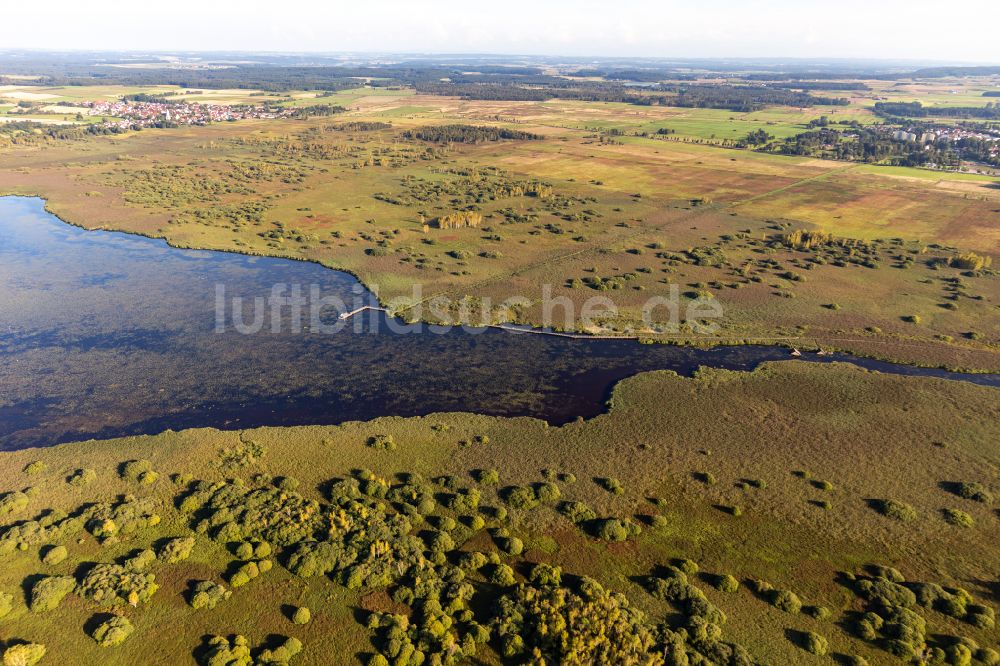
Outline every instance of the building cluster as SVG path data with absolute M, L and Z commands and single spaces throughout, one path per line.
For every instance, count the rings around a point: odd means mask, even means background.
M 122 100 L 89 102 L 85 103 L 90 115 L 108 117 L 103 125 L 110 128 L 127 129 L 134 129 L 167 125 L 200 125 L 205 123 L 251 119 L 269 119 L 283 117 L 293 114 L 294 109 L 278 109 L 262 106 L 236 105 L 220 105 L 178 102 L 145 102 Z
M 922 131 L 918 133 L 906 130 L 895 130 L 892 134 L 893 139 L 899 141 L 919 142 L 924 144 L 933 143 L 941 140 L 955 142 L 965 139 L 975 139 L 986 142 L 996 142 L 1000 148 L 1000 130 L 985 131 L 968 129 L 961 127 L 939 127 L 931 131 Z

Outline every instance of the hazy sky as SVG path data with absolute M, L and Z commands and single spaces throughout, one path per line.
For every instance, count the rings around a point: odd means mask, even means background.
M 473 52 L 561 55 L 732 57 L 869 57 L 992 62 L 1000 64 L 1000 3 L 996 0 L 961 0 L 950 2 L 915 0 L 541 0 L 363 0 L 343 1 L 255 0 L 101 0 L 92 3 L 75 0 L 16 0 L 4 3 L 1 48 L 172 50 Z

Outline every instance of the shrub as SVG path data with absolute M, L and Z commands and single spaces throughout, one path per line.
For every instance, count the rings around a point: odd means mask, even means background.
M 789 590 L 773 590 L 770 601 L 772 605 L 780 610 L 791 614 L 795 614 L 799 613 L 802 607 L 801 601 L 795 593 Z
M 729 593 L 732 593 L 737 591 L 739 587 L 739 583 L 736 578 L 728 574 L 724 574 L 715 577 L 714 585 L 718 590 Z
M 571 521 L 578 524 L 587 521 L 594 520 L 597 514 L 588 506 L 585 503 L 577 501 L 565 501 L 559 505 L 558 510 Z
M 692 476 L 697 480 L 706 485 L 715 485 L 717 481 L 716 477 L 712 473 L 708 472 L 697 472 Z
M 311 612 L 308 607 L 303 606 L 296 609 L 292 617 L 292 622 L 297 625 L 307 625 L 311 620 Z
M 965 512 L 957 509 L 949 508 L 944 508 L 942 512 L 944 519 L 950 524 L 954 526 L 966 528 L 971 527 L 974 523 L 972 516 Z
M 965 270 L 979 271 L 991 265 L 992 258 L 988 256 L 981 256 L 971 252 L 963 254 L 955 255 L 948 260 L 949 267 Z
M 91 635 L 98 645 L 104 648 L 117 646 L 124 642 L 134 631 L 134 627 L 130 621 L 126 618 L 121 616 L 114 616 L 100 624 L 95 628 Z
M 513 569 L 509 566 L 505 564 L 498 564 L 493 567 L 489 577 L 490 582 L 498 586 L 507 587 L 514 585 L 516 581 Z
M 260 568 L 257 562 L 250 562 L 243 563 L 230 577 L 229 583 L 234 589 L 245 585 L 260 575 Z
M 140 481 L 140 477 L 144 474 L 152 471 L 152 463 L 148 460 L 136 460 L 128 461 L 122 464 L 120 470 L 120 475 L 122 479 L 133 482 Z
M 642 664 L 661 663 L 650 658 L 655 654 L 656 638 L 655 629 L 640 611 L 630 607 L 626 597 L 607 591 L 595 581 L 583 578 L 578 591 L 556 586 L 519 586 L 500 600 L 496 626 L 502 654 L 518 663 L 575 664 Z
M 190 593 L 188 601 L 190 606 L 195 609 L 200 609 L 204 608 L 213 609 L 222 601 L 229 599 L 233 593 L 221 585 L 211 581 L 200 581 L 195 584 Z
M 659 515 L 651 515 L 648 519 L 651 527 L 655 529 L 663 529 L 667 527 L 669 523 L 666 517 Z
M 276 479 L 275 483 L 276 487 L 282 490 L 290 492 L 295 490 L 299 487 L 300 483 L 296 478 L 284 476 Z
M 624 489 L 620 481 L 615 478 L 601 478 L 598 482 L 601 487 L 607 491 L 617 495 L 623 494 Z
M 695 561 L 688 559 L 675 560 L 675 564 L 678 569 L 687 575 L 693 575 L 699 571 L 699 566 Z
M 809 653 L 819 656 L 826 656 L 828 649 L 828 642 L 826 638 L 820 635 L 810 631 L 805 633 L 802 639 L 802 648 Z
M 596 537 L 606 541 L 619 542 L 625 541 L 630 537 L 638 535 L 641 531 L 638 525 L 618 518 L 606 518 L 594 522 L 592 532 Z
M 498 539 L 498 545 L 503 552 L 511 556 L 516 556 L 521 554 L 525 548 L 522 540 L 516 537 Z
M 487 485 L 495 485 L 499 483 L 499 472 L 495 469 L 490 469 L 488 470 L 478 470 L 475 477 L 480 484 Z
M 150 559 L 156 559 L 150 550 L 150 555 L 133 558 L 124 565 L 114 564 L 98 564 L 87 573 L 79 587 L 79 594 L 103 606 L 137 605 L 141 602 L 148 602 L 158 588 L 153 574 L 141 572 Z
M 47 469 L 47 464 L 42 461 L 38 460 L 30 463 L 25 466 L 23 471 L 30 476 L 42 473 Z
M 914 592 L 901 584 L 885 579 L 863 580 L 858 582 L 857 589 L 861 596 L 869 601 L 904 608 L 908 608 L 916 605 L 917 598 Z
M 4 666 L 33 666 L 39 662 L 46 653 L 45 645 L 33 643 L 23 643 L 8 647 L 3 653 L 3 662 Z
M 397 446 L 393 436 L 390 434 L 380 434 L 371 437 L 367 440 L 367 446 L 378 449 L 391 451 L 396 450 Z
M 507 489 L 504 494 L 504 498 L 507 504 L 512 508 L 518 510 L 529 510 L 538 506 L 539 502 L 534 490 L 530 488 L 518 486 L 514 486 Z
M 460 567 L 465 570 L 472 571 L 476 571 L 482 568 L 488 561 L 486 556 L 482 553 L 477 551 L 465 553 L 460 557 Z
M 194 537 L 181 537 L 172 539 L 163 544 L 158 554 L 159 559 L 169 564 L 177 563 L 185 560 L 189 558 L 193 550 L 195 543 Z
M 914 520 L 917 516 L 916 510 L 910 505 L 900 501 L 889 499 L 881 499 L 872 501 L 873 508 L 884 516 L 903 522 L 908 522 Z
M 30 594 L 29 607 L 33 613 L 51 611 L 59 605 L 66 595 L 73 591 L 76 585 L 75 580 L 70 576 L 50 576 L 38 580 L 33 586 Z
M 562 571 L 560 567 L 541 563 L 534 566 L 531 571 L 529 578 L 531 584 L 537 586 L 557 586 L 561 584 L 561 575 Z
M 56 565 L 64 561 L 68 556 L 68 552 L 65 546 L 57 545 L 58 546 L 53 546 L 48 549 L 42 559 L 45 564 L 52 566 Z
M 247 640 L 244 636 L 238 635 L 231 640 L 222 636 L 214 636 L 208 639 L 205 651 L 202 656 L 201 661 L 204 666 L 249 666 L 253 663 L 250 648 Z
M 74 486 L 80 487 L 88 485 L 96 479 L 96 471 L 92 469 L 78 469 L 67 479 L 68 483 Z
M 988 666 L 995 666 L 1000 663 L 1000 653 L 991 648 L 980 648 L 975 655 L 975 659 Z
M 19 491 L 14 491 L 0 496 L 0 516 L 4 516 L 16 513 L 23 510 L 28 506 L 30 499 L 26 493 Z
M 557 501 L 562 496 L 559 488 L 555 483 L 547 482 L 538 485 L 536 492 L 537 499 L 544 503 L 549 503 Z
M 241 560 L 248 560 L 252 558 L 254 550 L 252 544 L 248 542 L 242 542 L 237 547 L 234 554 Z
M 823 606 L 813 605 L 804 607 L 802 610 L 806 615 L 818 620 L 825 620 L 830 618 L 832 614 L 830 610 Z
M 947 484 L 948 489 L 960 497 L 983 503 L 993 503 L 993 496 L 985 486 L 978 482 L 959 482 L 952 484 Z

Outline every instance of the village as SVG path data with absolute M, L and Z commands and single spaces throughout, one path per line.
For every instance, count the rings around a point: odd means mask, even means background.
M 105 121 L 101 123 L 105 127 L 124 130 L 183 125 L 201 125 L 213 122 L 235 121 L 249 119 L 271 119 L 291 116 L 295 109 L 277 108 L 260 105 L 225 105 L 179 102 L 157 102 L 121 100 L 84 102 L 84 106 L 89 109 L 88 115 L 106 117 Z

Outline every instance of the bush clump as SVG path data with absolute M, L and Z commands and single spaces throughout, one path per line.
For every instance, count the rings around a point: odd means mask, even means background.
M 95 628 L 91 635 L 101 648 L 105 648 L 118 646 L 124 642 L 134 631 L 134 627 L 130 621 L 124 617 L 116 615 L 101 623 Z
M 971 527 L 974 523 L 972 516 L 965 512 L 957 509 L 949 508 L 942 509 L 942 514 L 946 522 L 954 526 L 966 528 Z
M 156 558 L 152 551 L 144 551 L 140 555 L 129 560 L 124 564 L 98 564 L 89 571 L 79 585 L 78 591 L 80 595 L 102 606 L 121 606 L 126 605 L 136 606 L 140 603 L 147 603 L 158 589 L 154 574 L 143 571 Z
M 503 497 L 505 501 L 512 509 L 524 511 L 536 508 L 539 504 L 538 498 L 534 490 L 528 487 L 516 486 L 505 489 Z
M 158 479 L 158 474 L 152 469 L 152 464 L 149 460 L 143 459 L 141 460 L 133 460 L 123 463 L 120 468 L 120 477 L 124 480 L 131 482 L 137 482 L 146 485 L 154 483 Z
M 800 612 L 802 607 L 801 601 L 795 593 L 789 590 L 781 589 L 772 591 L 770 598 L 770 603 L 778 609 L 791 614 L 796 614 Z
M 265 649 L 258 654 L 255 664 L 262 666 L 285 666 L 297 655 L 301 652 L 303 648 L 302 644 L 297 638 L 291 637 L 286 637 L 284 641 L 278 646 L 274 648 Z
M 598 538 L 606 541 L 617 542 L 622 542 L 641 533 L 641 528 L 635 523 L 617 518 L 606 518 L 593 521 L 591 528 L 592 534 Z
M 54 610 L 62 601 L 76 586 L 76 581 L 70 576 L 49 576 L 36 581 L 31 590 L 29 604 L 31 611 L 36 613 Z
M 185 560 L 189 558 L 193 550 L 196 540 L 192 537 L 180 537 L 169 540 L 162 545 L 157 555 L 158 559 L 168 564 L 174 564 Z
M 229 599 L 232 595 L 232 591 L 227 589 L 223 586 L 212 581 L 200 581 L 194 584 L 188 599 L 189 605 L 196 610 L 204 608 L 213 609 L 222 601 Z
M 735 577 L 727 574 L 723 574 L 716 577 L 714 581 L 714 585 L 718 590 L 729 593 L 735 593 L 739 588 L 739 583 Z
M 57 565 L 65 560 L 68 556 L 68 551 L 66 547 L 62 545 L 58 545 L 50 547 L 42 558 L 42 561 L 47 565 L 52 566 Z
M 30 499 L 28 495 L 21 491 L 16 491 L 0 495 L 0 516 L 7 516 L 22 511 L 28 506 Z
M 91 469 L 77 469 L 66 481 L 71 485 L 79 487 L 88 485 L 95 480 L 97 475 L 95 470 Z
M 43 472 L 47 469 L 47 464 L 42 461 L 38 460 L 30 463 L 25 466 L 23 471 L 30 476 L 39 474 Z
M 917 517 L 917 512 L 912 506 L 904 502 L 891 499 L 881 499 L 872 501 L 873 508 L 880 513 L 885 516 L 901 522 L 909 522 L 913 520 Z
M 655 632 L 641 611 L 630 607 L 625 596 L 606 591 L 598 582 L 584 578 L 577 590 L 551 585 L 531 586 L 523 585 L 500 599 L 496 625 L 503 656 L 523 662 L 562 664 L 647 664 L 656 644 Z
M 578 501 L 563 501 L 558 508 L 559 512 L 565 516 L 574 523 L 578 524 L 596 519 L 596 513 L 589 506 L 582 502 Z
M 805 651 L 818 656 L 826 656 L 829 646 L 827 639 L 819 634 L 809 631 L 804 634 L 801 645 Z
M 35 643 L 22 643 L 7 647 L 3 654 L 3 662 L 4 666 L 33 666 L 39 662 L 45 655 L 46 649 L 44 645 Z
M 307 625 L 311 620 L 311 612 L 309 608 L 304 606 L 296 608 L 292 616 L 292 622 L 297 625 Z
M 367 442 L 367 445 L 372 448 L 383 450 L 393 451 L 397 449 L 397 445 L 394 438 L 391 434 L 381 434 L 370 437 Z
M 624 489 L 620 481 L 615 478 L 602 478 L 598 480 L 599 485 L 605 490 L 613 494 L 619 495 L 624 493 Z
M 214 636 L 208 639 L 206 647 L 200 662 L 205 666 L 250 666 L 254 663 L 251 657 L 251 652 L 248 640 L 243 635 L 237 635 L 231 640 L 223 636 Z
M 962 498 L 984 503 L 993 503 L 993 497 L 989 490 L 982 484 L 978 482 L 958 482 L 947 486 L 952 492 Z
M 490 469 L 488 470 L 478 470 L 475 475 L 477 482 L 483 485 L 497 485 L 499 482 L 499 472 L 495 469 Z
M 536 489 L 536 495 L 539 501 L 543 503 L 551 503 L 559 500 L 561 496 L 561 492 L 559 488 L 555 483 L 550 482 L 546 482 L 538 485 Z

